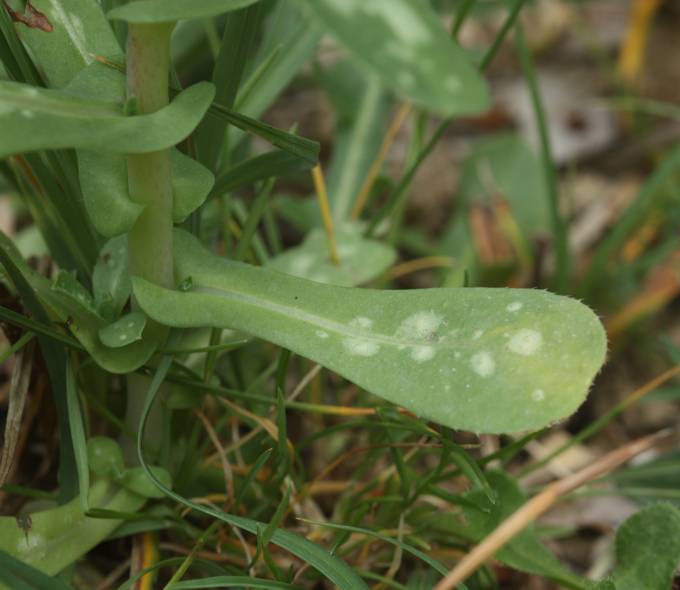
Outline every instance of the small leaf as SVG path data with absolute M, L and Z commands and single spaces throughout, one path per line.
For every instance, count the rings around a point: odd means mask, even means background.
M 94 297 L 98 310 L 103 302 L 110 302 L 112 317 L 117 317 L 121 312 L 131 293 L 131 284 L 128 273 L 127 242 L 127 234 L 112 239 L 105 244 L 101 251 L 93 272 L 92 280 Z
M 680 561 L 680 511 L 668 504 L 656 504 L 641 510 L 626 520 L 619 528 L 616 535 L 616 551 L 617 563 L 613 575 L 613 579 L 616 590 L 668 590 L 672 585 L 673 578 Z
M 78 305 L 82 306 L 91 311 L 96 311 L 92 297 L 89 293 L 75 278 L 71 273 L 64 271 L 59 271 L 56 279 L 52 287 L 53 290 L 68 297 Z
M 161 331 L 156 330 L 147 338 L 120 348 L 112 349 L 102 344 L 98 332 L 108 323 L 94 309 L 92 305 L 82 301 L 68 289 L 54 288 L 46 278 L 41 276 L 28 266 L 18 253 L 8 238 L 0 233 L 0 255 L 6 256 L 20 274 L 22 279 L 28 283 L 35 295 L 50 313 L 52 317 L 65 324 L 98 364 L 108 371 L 115 373 L 127 373 L 141 366 L 151 357 L 164 335 Z M 9 261 L 3 259 L 3 264 Z
M 121 476 L 115 480 L 117 483 L 132 492 L 146 498 L 162 498 L 164 495 L 147 475 L 142 467 L 133 467 L 125 470 Z M 171 488 L 171 477 L 168 471 L 158 466 L 150 466 L 154 476 L 162 482 L 164 486 Z
M 203 165 L 174 148 L 171 153 L 173 196 L 173 219 L 175 223 L 181 223 L 204 202 L 213 187 L 215 180 L 214 175 Z
M 514 289 L 438 289 L 395 291 L 344 288 L 316 283 L 212 256 L 190 233 L 175 231 L 176 276 L 179 281 L 191 275 L 194 289 L 184 293 L 161 288 L 139 278 L 133 279 L 133 290 L 142 309 L 154 320 L 173 327 L 221 327 L 237 329 L 271 341 L 334 370 L 369 391 L 446 426 L 480 432 L 513 432 L 539 428 L 569 415 L 582 403 L 594 376 L 604 361 L 606 346 L 604 329 L 592 311 L 575 300 L 536 290 Z
M 287 274 L 323 283 L 345 286 L 362 285 L 380 276 L 395 262 L 396 254 L 392 248 L 376 241 L 363 239 L 360 226 L 347 224 L 339 227 L 336 232 L 337 248 L 341 264 L 335 265 L 329 258 L 326 232 L 320 229 L 312 230 L 300 246 L 288 250 L 267 262 L 267 267 Z
M 142 339 L 142 335 L 146 324 L 146 317 L 143 313 L 137 312 L 133 312 L 122 317 L 115 322 L 100 329 L 98 333 L 101 341 L 106 346 L 112 348 L 120 348 Z
M 143 206 L 131 200 L 129 196 L 126 157 L 121 155 L 83 150 L 79 150 L 78 155 L 80 179 L 87 211 L 94 226 L 99 233 L 106 237 L 118 236 L 129 231 L 143 210 Z M 180 224 L 205 201 L 214 184 L 214 177 L 210 171 L 195 160 L 173 148 L 171 154 L 173 197 L 173 221 Z
M 167 106 L 151 114 L 125 117 L 120 104 L 79 98 L 60 91 L 41 89 L 13 82 L 0 81 L 0 125 L 3 131 L 0 137 L 0 157 L 44 149 L 77 148 L 119 153 L 144 153 L 169 148 L 187 137 L 196 127 L 209 107 L 214 94 L 214 87 L 209 83 L 201 82 L 183 91 Z
M 259 0 L 200 0 L 192 3 L 185 0 L 139 0 L 115 8 L 109 11 L 107 15 L 109 19 L 123 20 L 129 23 L 143 23 L 147 24 L 164 23 L 182 20 L 209 18 L 230 11 L 245 7 L 253 4 Z
M 299 5 L 352 54 L 354 58 L 380 76 L 386 86 L 404 95 L 417 104 L 443 115 L 483 112 L 487 107 L 489 100 L 485 83 L 466 56 L 445 31 L 436 14 L 426 1 L 418 0 L 318 0 L 312 1 L 296 0 Z
M 123 234 L 130 230 L 138 217 L 144 209 L 143 205 L 132 201 L 129 197 L 126 160 L 125 156 L 103 152 L 96 152 L 88 150 L 77 150 L 79 177 L 82 189 L 84 201 L 88 215 L 96 231 L 103 236 L 109 238 Z

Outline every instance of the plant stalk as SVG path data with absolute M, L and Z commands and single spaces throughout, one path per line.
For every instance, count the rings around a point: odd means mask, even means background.
M 139 276 L 158 285 L 170 288 L 174 288 L 173 251 L 173 195 L 171 177 L 170 153 L 168 149 L 144 154 L 128 154 L 127 159 L 129 195 L 132 200 L 146 206 L 128 235 L 128 263 L 131 276 Z M 127 45 L 127 88 L 128 108 L 135 114 L 141 115 L 155 112 L 169 103 L 170 37 L 174 26 L 167 24 L 153 25 L 129 24 Z M 126 426 L 133 432 L 137 432 L 149 383 L 148 378 L 130 373 L 127 378 Z M 162 430 L 162 410 L 157 404 L 152 410 L 149 419 L 151 425 L 145 445 L 153 454 L 159 450 Z M 164 340 L 167 331 L 165 327 L 149 322 L 144 333 L 145 338 Z M 134 443 L 127 438 L 122 442 L 126 460 L 137 463 Z M 133 299 L 133 309 L 137 305 Z

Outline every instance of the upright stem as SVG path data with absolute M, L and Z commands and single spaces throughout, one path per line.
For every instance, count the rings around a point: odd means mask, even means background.
M 174 287 L 172 239 L 172 213 L 173 201 L 169 149 L 145 154 L 131 154 L 127 156 L 129 193 L 132 200 L 146 206 L 129 234 L 128 242 L 130 274 L 140 276 L 156 284 L 167 287 Z M 127 74 L 128 100 L 134 101 L 138 114 L 152 113 L 168 104 L 169 44 L 172 27 L 167 25 L 146 25 L 130 24 L 127 47 Z
M 142 277 L 158 285 L 170 288 L 174 288 L 173 253 L 173 196 L 171 178 L 170 153 L 168 149 L 155 152 L 142 154 L 128 154 L 127 159 L 129 195 L 132 200 L 146 206 L 128 235 L 128 260 L 130 275 Z M 168 94 L 171 24 L 151 25 L 129 24 L 127 45 L 127 87 L 128 101 L 137 114 L 153 113 L 169 103 Z M 137 433 L 149 382 L 146 377 L 130 374 L 127 378 L 126 426 L 133 432 Z M 155 405 L 149 417 L 151 427 L 146 429 L 149 436 L 145 444 L 152 452 L 159 451 L 162 415 L 161 408 Z M 145 338 L 163 339 L 166 329 L 156 324 L 148 324 L 144 334 Z M 127 461 L 137 463 L 136 446 L 126 439 L 123 446 Z

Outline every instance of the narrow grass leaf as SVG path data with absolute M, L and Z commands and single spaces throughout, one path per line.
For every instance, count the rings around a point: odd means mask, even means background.
M 218 175 L 211 193 L 213 195 L 221 195 L 255 183 L 274 177 L 281 178 L 310 170 L 315 164 L 311 161 L 292 154 L 283 150 L 275 150 L 252 157 L 226 169 Z
M 60 580 L 47 575 L 17 559 L 8 553 L 0 549 L 0 588 L 6 588 L 9 590 L 72 590 L 72 587 Z
M 368 590 L 367 586 L 346 563 L 313 543 L 284 529 L 278 529 L 271 535 L 271 542 L 297 556 L 324 575 L 342 590 Z M 196 503 L 179 495 L 163 484 L 152 472 L 144 459 L 142 447 L 144 432 L 150 409 L 172 363 L 172 357 L 165 356 L 160 362 L 149 387 L 140 422 L 137 443 L 137 452 L 140 463 L 151 481 L 167 496 L 182 504 L 202 513 L 255 534 L 265 527 L 263 523 L 247 518 L 231 514 Z
M 217 103 L 212 103 L 208 113 L 212 116 L 222 120 L 242 130 L 260 137 L 275 146 L 313 164 L 318 161 L 320 146 L 317 142 L 288 133 L 230 109 Z
M 71 437 L 75 458 L 76 467 L 78 478 L 79 496 L 83 513 L 86 513 L 89 509 L 88 497 L 90 489 L 90 483 L 87 446 L 87 441 L 85 433 L 84 424 L 76 382 L 71 361 L 67 359 L 66 368 L 66 394 Z

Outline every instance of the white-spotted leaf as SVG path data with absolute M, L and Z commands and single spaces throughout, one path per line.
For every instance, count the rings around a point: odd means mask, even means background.
M 355 289 L 326 285 L 227 260 L 212 255 L 191 235 L 178 230 L 175 235 L 177 280 L 191 279 L 192 289 L 184 292 L 164 289 L 138 278 L 132 280 L 134 293 L 142 309 L 155 321 L 174 327 L 222 327 L 240 330 L 273 342 L 324 365 L 370 391 L 423 416 L 450 427 L 489 433 L 514 432 L 539 428 L 569 415 L 581 404 L 606 354 L 606 338 L 602 325 L 590 309 L 575 300 L 536 290 L 506 289 L 436 289 L 401 291 Z
M 394 263 L 396 256 L 394 249 L 377 241 L 364 239 L 361 234 L 361 227 L 347 224 L 337 228 L 336 234 L 337 248 L 340 262 L 337 266 L 330 259 L 326 233 L 321 229 L 312 230 L 300 246 L 290 249 L 268 261 L 267 267 L 291 275 L 324 283 L 346 286 L 354 286 L 364 284 L 380 276 Z
M 132 312 L 120 318 L 116 321 L 100 329 L 98 333 L 101 341 L 106 346 L 112 348 L 120 348 L 137 341 L 141 340 L 144 328 L 146 324 L 146 316 L 140 312 Z
M 297 4 L 350 52 L 354 59 L 378 75 L 386 86 L 404 95 L 410 100 L 435 112 L 446 115 L 482 112 L 488 107 L 488 94 L 484 81 L 463 52 L 445 31 L 442 24 L 428 2 L 421 0 L 297 0 Z

